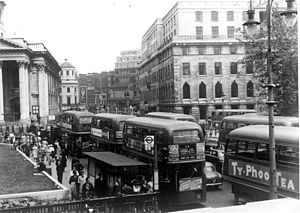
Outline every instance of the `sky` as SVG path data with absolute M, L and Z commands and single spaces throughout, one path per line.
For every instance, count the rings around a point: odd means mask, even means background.
M 90 73 L 95 72 L 110 71 L 114 69 L 114 64 L 121 51 L 133 49 L 141 48 L 142 36 L 157 18 L 162 18 L 175 4 L 178 0 L 86 0 L 82 1 L 78 0 L 4 0 L 6 4 L 2 20 L 6 30 L 6 37 L 14 37 L 23 38 L 30 43 L 43 43 L 51 53 L 60 65 L 66 59 L 74 66 L 79 73 Z

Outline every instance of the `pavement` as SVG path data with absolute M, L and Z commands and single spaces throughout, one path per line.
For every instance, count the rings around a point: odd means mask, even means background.
M 67 160 L 67 165 L 64 171 L 63 176 L 62 184 L 69 189 L 70 189 L 69 178 L 73 175 L 71 166 L 72 162 L 72 159 L 74 159 L 74 157 L 70 157 L 70 155 Z M 45 163 L 46 167 L 51 169 L 51 176 L 57 180 L 57 177 L 56 166 L 55 162 L 52 162 L 50 166 L 48 162 L 48 161 L 43 162 Z M 83 174 L 87 175 L 87 158 L 79 158 L 80 162 L 84 167 L 84 169 L 83 169 L 85 173 Z

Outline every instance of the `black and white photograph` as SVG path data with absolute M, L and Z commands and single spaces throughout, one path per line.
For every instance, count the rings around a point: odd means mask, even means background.
M 199 212 L 208 213 L 241 212 L 249 213 L 300 212 L 299 138 L 298 41 L 298 0 L 60 0 L 0 0 L 0 213 L 194 213 Z

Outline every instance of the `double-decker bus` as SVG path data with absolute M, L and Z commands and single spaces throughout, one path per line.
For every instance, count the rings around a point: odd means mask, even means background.
M 270 180 L 269 143 L 269 125 L 252 125 L 236 129 L 230 132 L 225 146 L 225 150 L 223 176 L 225 180 L 227 180 L 232 183 L 232 189 L 235 196 L 235 202 L 238 202 L 240 197 L 252 201 L 269 199 L 270 189 Z M 275 126 L 274 132 L 276 157 L 277 177 L 278 197 L 291 197 L 299 199 L 299 128 L 295 127 L 279 126 Z
M 251 115 L 240 115 L 228 116 L 223 119 L 219 132 L 219 137 L 218 141 L 220 144 L 224 144 L 226 142 L 228 135 L 231 131 L 240 127 L 251 125 L 267 125 L 269 122 L 269 118 L 268 116 L 264 116 L 252 114 Z M 284 126 L 299 127 L 299 118 L 295 117 L 274 116 L 274 125 L 277 126 Z
M 132 118 L 136 117 L 135 116 L 129 115 L 115 114 L 109 113 L 98 113 L 100 114 L 95 114 L 92 119 L 91 126 L 91 136 L 92 140 L 96 143 L 97 148 L 99 148 L 99 150 L 106 151 L 111 151 L 115 153 L 120 153 L 122 148 L 123 129 L 124 123 L 127 119 Z
M 123 132 L 123 149 L 126 154 L 146 163 L 150 164 L 159 171 L 159 187 L 161 198 L 163 202 L 180 203 L 190 203 L 206 200 L 206 178 L 203 169 L 205 165 L 204 139 L 201 127 L 197 124 L 192 122 L 167 119 L 163 119 L 144 117 L 137 117 L 125 121 Z
M 196 122 L 195 117 L 191 115 L 177 113 L 161 112 L 151 112 L 149 113 L 145 116 L 154 118 L 169 119 L 185 121 Z
M 67 137 L 67 142 L 68 150 L 71 154 L 79 156 L 83 155 L 82 154 L 82 152 L 90 151 L 92 148 L 92 144 L 90 139 L 91 123 L 92 117 L 94 114 L 89 112 L 79 111 L 64 111 L 60 117 L 60 124 L 62 132 L 63 133 L 68 136 Z

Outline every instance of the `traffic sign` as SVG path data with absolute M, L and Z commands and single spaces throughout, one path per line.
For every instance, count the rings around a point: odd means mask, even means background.
M 154 141 L 154 136 L 152 135 L 148 136 L 150 135 L 146 136 L 145 135 L 144 141 L 145 143 L 152 144 Z

